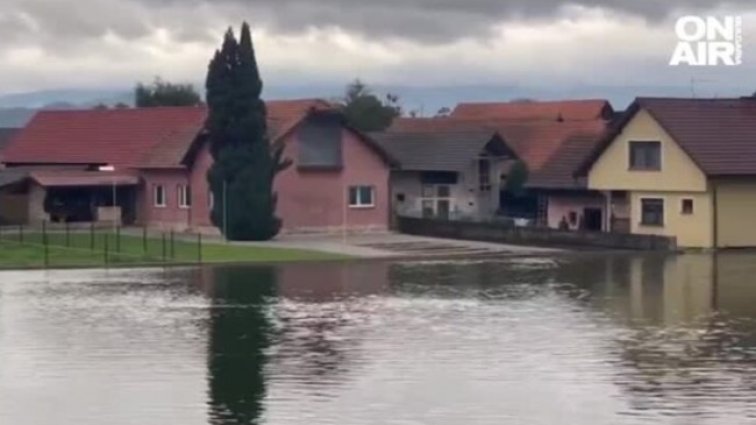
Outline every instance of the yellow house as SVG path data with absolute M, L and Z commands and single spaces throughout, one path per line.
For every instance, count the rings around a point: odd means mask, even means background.
M 637 98 L 582 168 L 581 174 L 587 176 L 588 188 L 604 193 L 608 213 L 603 227 L 605 231 L 660 235 L 676 237 L 678 246 L 685 248 L 717 248 L 756 247 L 756 99 L 703 99 Z

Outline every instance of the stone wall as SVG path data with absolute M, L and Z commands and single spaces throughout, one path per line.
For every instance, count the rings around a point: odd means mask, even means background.
M 398 231 L 407 234 L 468 240 L 539 246 L 607 248 L 614 249 L 658 251 L 672 251 L 677 249 L 676 239 L 672 237 L 594 232 L 574 231 L 563 231 L 545 228 L 525 227 L 515 227 L 508 223 L 455 221 L 397 217 Z

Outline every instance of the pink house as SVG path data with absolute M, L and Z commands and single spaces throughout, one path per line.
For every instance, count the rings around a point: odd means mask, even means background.
M 4 180 L 7 184 L 0 188 L 0 201 L 13 192 L 14 212 L 13 222 L 24 216 L 24 221 L 107 221 L 116 218 L 125 223 L 164 229 L 217 232 L 210 220 L 210 211 L 213 200 L 205 177 L 212 161 L 203 132 L 206 110 L 198 107 L 71 111 L 45 111 L 38 113 L 5 151 L 5 162 L 18 178 Z M 278 175 L 274 185 L 279 197 L 277 213 L 283 220 L 284 232 L 336 231 L 346 228 L 356 231 L 386 230 L 389 222 L 389 158 L 371 139 L 346 125 L 342 115 L 323 100 L 267 101 L 270 139 L 285 146 L 285 156 L 293 161 L 293 165 Z M 34 177 L 41 171 L 47 176 L 44 180 Z M 0 221 L 5 209 L 0 203 Z

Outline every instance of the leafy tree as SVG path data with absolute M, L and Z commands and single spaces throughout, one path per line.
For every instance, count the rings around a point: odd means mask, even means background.
M 209 66 L 206 84 L 206 99 L 208 107 L 206 126 L 214 163 L 207 176 L 215 201 L 211 216 L 213 223 L 224 231 L 227 238 L 233 240 L 270 240 L 280 231 L 281 220 L 275 216 L 276 195 L 273 191 L 273 182 L 276 174 L 291 164 L 283 159 L 283 145 L 275 144 L 271 146 L 267 135 L 265 103 L 260 98 L 263 86 L 259 73 L 249 26 L 244 22 L 239 42 L 235 37 L 232 29 L 228 29 L 221 49 L 216 52 Z
M 390 126 L 394 118 L 401 116 L 401 109 L 398 96 L 388 93 L 383 100 L 377 96 L 361 81 L 358 79 L 347 86 L 346 93 L 341 105 L 344 114 L 349 124 L 356 129 L 366 132 L 380 131 L 384 130 Z
M 440 118 L 444 117 L 448 117 L 451 113 L 452 112 L 450 108 L 448 107 L 441 107 L 436 113 L 435 117 Z
M 180 106 L 195 106 L 201 104 L 201 98 L 194 88 L 192 84 L 176 84 L 164 81 L 160 77 L 156 77 L 152 84 L 146 85 L 142 83 L 138 83 L 134 91 L 134 98 L 136 107 Z
M 505 190 L 512 195 L 516 197 L 522 196 L 525 192 L 525 185 L 527 182 L 529 175 L 529 171 L 526 163 L 518 159 L 512 166 L 507 177 L 505 185 Z

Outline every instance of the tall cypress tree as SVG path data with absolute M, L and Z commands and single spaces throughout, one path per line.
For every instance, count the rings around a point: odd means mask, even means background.
M 209 111 L 206 126 L 214 163 L 207 176 L 215 201 L 211 216 L 213 223 L 226 232 L 226 238 L 233 240 L 270 240 L 280 231 L 281 220 L 275 216 L 276 195 L 273 191 L 273 182 L 276 174 L 289 164 L 283 160 L 283 146 L 271 145 L 267 134 L 265 105 L 261 98 L 263 85 L 260 77 L 248 23 L 244 23 L 238 43 L 230 27 L 227 32 L 221 49 L 216 52 L 209 66 L 206 84 L 206 99 Z

